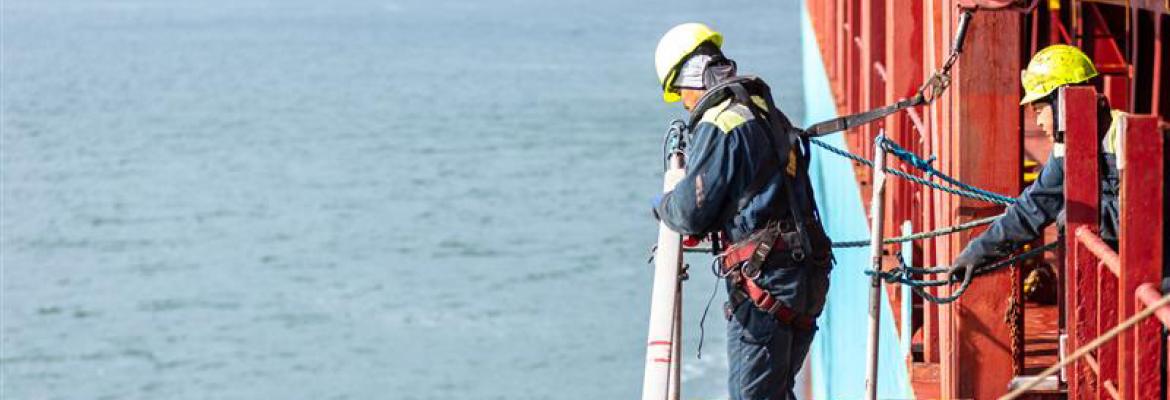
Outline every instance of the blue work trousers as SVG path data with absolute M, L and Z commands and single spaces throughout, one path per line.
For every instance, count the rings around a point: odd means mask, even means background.
M 730 309 L 728 325 L 729 388 L 731 400 L 781 400 L 796 399 L 793 389 L 795 376 L 802 366 L 816 332 L 816 328 L 809 329 L 796 327 L 782 323 L 747 300 Z M 823 309 L 829 285 L 830 262 L 815 262 L 808 260 L 797 262 L 790 260 L 774 266 L 767 267 L 757 280 L 760 285 L 796 312 L 815 317 L 819 315 Z

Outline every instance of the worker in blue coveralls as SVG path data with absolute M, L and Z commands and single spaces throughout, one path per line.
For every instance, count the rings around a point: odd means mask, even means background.
M 1032 106 L 1036 116 L 1036 123 L 1054 143 L 1053 151 L 1036 180 L 1018 196 L 1015 204 L 1007 208 L 1005 214 L 992 223 L 988 229 L 969 243 L 952 264 L 952 271 L 963 271 L 1005 258 L 1020 247 L 1041 237 L 1043 228 L 1057 220 L 1064 207 L 1063 132 L 1057 131 L 1055 125 L 1057 108 L 1053 104 L 1059 87 L 1085 83 L 1098 74 L 1091 60 L 1078 48 L 1066 45 L 1053 45 L 1041 50 L 1032 59 L 1020 78 L 1026 93 L 1019 104 Z M 1102 142 L 1101 164 L 1105 166 L 1101 174 L 1100 233 L 1102 239 L 1116 249 L 1119 216 L 1118 205 L 1119 175 L 1116 165 L 1116 153 L 1118 145 L 1121 111 L 1111 110 L 1104 96 L 1098 99 L 1098 132 Z M 1033 274 L 1026 281 L 1037 279 Z
M 708 235 L 717 231 L 728 248 L 720 257 L 719 275 L 726 277 L 729 300 L 725 305 L 728 328 L 729 386 L 731 399 L 794 399 L 794 378 L 802 365 L 816 331 L 815 319 L 823 309 L 829 284 L 829 275 L 832 263 L 831 244 L 822 229 L 807 173 L 807 141 L 802 145 L 790 122 L 776 108 L 766 85 L 759 78 L 736 76 L 735 63 L 722 55 L 722 35 L 701 23 L 686 23 L 674 27 L 661 38 L 654 58 L 665 102 L 681 101 L 691 117 L 692 140 L 685 149 L 686 172 L 679 184 L 655 201 L 654 212 L 669 228 L 685 235 Z

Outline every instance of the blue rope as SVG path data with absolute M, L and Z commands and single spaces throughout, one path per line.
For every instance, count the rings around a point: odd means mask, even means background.
M 1001 205 L 1010 205 L 1014 204 L 1014 199 L 1009 198 L 1005 200 L 1000 197 L 994 197 L 976 191 L 954 188 L 941 185 L 919 177 L 914 176 L 900 170 L 890 168 L 886 167 L 885 172 L 903 179 L 955 195 Z M 810 139 L 812 143 L 820 147 L 833 153 L 852 160 L 872 168 L 874 167 L 873 162 L 862 157 L 823 142 L 817 139 Z
M 961 280 L 955 274 L 958 270 L 945 266 L 929 268 L 917 268 L 908 266 L 899 254 L 898 259 L 900 266 L 889 271 L 883 271 L 865 270 L 864 273 L 869 276 L 876 275 L 888 283 L 895 283 L 909 286 L 918 295 L 929 301 L 941 304 L 946 304 L 958 299 L 967 288 L 974 276 L 981 275 L 1012 265 L 1021 260 L 1041 255 L 1045 252 L 1061 246 L 1061 242 L 1057 241 L 1040 246 L 1021 253 L 1015 256 L 987 265 L 975 268 L 970 272 L 964 273 Z M 937 297 L 922 289 L 928 287 L 944 286 L 961 281 L 960 287 L 951 296 Z M 948 273 L 947 278 L 936 280 L 921 280 L 913 279 L 908 275 L 915 274 L 943 273 Z
M 1001 201 L 1007 203 L 1014 203 L 1015 199 L 1000 194 L 977 188 L 962 182 L 937 170 L 930 164 L 937 159 L 932 155 L 928 160 L 924 160 L 920 157 L 902 147 L 892 140 L 883 136 L 881 140 L 886 150 L 903 161 L 928 174 L 934 176 L 955 186 L 961 189 L 981 194 Z

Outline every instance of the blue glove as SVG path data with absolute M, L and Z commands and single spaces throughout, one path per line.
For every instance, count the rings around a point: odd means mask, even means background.
M 657 209 L 662 202 L 663 198 L 663 194 L 658 192 L 651 200 L 651 210 L 653 217 L 657 220 L 661 220 L 658 214 Z

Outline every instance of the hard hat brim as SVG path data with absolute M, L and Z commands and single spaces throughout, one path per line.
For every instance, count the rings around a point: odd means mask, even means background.
M 1046 92 L 1035 92 L 1026 94 L 1020 101 L 1019 105 L 1023 106 L 1037 101 L 1047 97 L 1054 90 L 1050 90 Z
M 722 46 L 723 40 L 722 34 L 701 23 L 685 23 L 672 28 L 660 41 L 655 53 L 655 63 L 658 73 L 664 101 L 670 103 L 679 101 L 682 97 L 672 85 L 678 74 L 678 69 L 689 56 L 704 43 L 710 43 L 718 48 Z M 675 43 L 667 46 L 663 43 Z
M 677 92 L 667 91 L 663 91 L 663 98 L 664 102 L 669 103 L 673 103 L 677 102 L 681 100 L 681 93 Z

